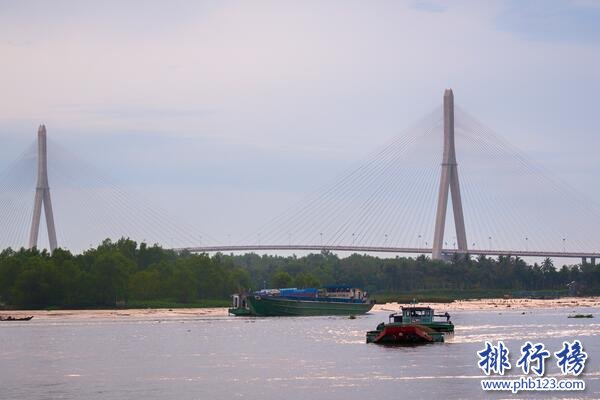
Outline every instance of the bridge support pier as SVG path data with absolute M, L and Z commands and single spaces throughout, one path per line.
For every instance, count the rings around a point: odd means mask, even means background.
M 458 250 L 463 253 L 467 253 L 467 244 L 461 198 L 455 151 L 454 136 L 454 101 L 452 89 L 446 89 L 444 93 L 443 105 L 444 115 L 444 144 L 442 166 L 439 188 L 435 227 L 432 254 L 432 259 L 443 259 L 442 251 L 444 240 L 445 223 L 448 199 L 448 192 L 450 191 L 453 208 L 454 219 Z
M 586 257 L 582 257 L 581 259 L 581 263 L 582 265 L 587 263 L 587 259 Z
M 591 257 L 590 260 L 591 265 L 595 265 L 596 258 L 595 257 Z

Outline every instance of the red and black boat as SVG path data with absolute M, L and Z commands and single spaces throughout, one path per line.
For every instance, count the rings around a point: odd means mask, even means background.
M 444 342 L 446 337 L 454 333 L 454 326 L 448 313 L 440 314 L 435 314 L 433 309 L 429 307 L 421 307 L 411 306 L 409 307 L 402 307 L 400 313 L 390 314 L 388 323 L 380 323 L 374 331 L 368 331 L 366 335 L 366 343 L 389 344 L 416 344 L 423 343 Z M 438 316 L 438 320 L 434 319 Z

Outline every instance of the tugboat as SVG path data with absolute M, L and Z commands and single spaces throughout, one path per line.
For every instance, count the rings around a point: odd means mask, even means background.
M 380 344 L 415 344 L 439 342 L 444 342 L 446 336 L 454 333 L 454 325 L 450 320 L 450 316 L 447 312 L 443 314 L 434 314 L 434 310 L 430 307 L 417 307 L 413 305 L 409 307 L 402 307 L 400 313 L 394 313 L 389 315 L 389 323 L 380 323 L 374 331 L 368 331 L 366 335 L 366 342 Z M 445 318 L 445 320 L 435 320 L 435 316 Z
M 241 294 L 233 294 L 233 308 L 228 309 L 230 313 L 236 315 L 275 316 L 311 316 L 334 315 L 355 315 L 367 313 L 375 304 L 369 300 L 367 293 L 357 288 L 343 286 L 329 286 L 319 289 L 315 288 L 299 289 L 295 288 L 265 289 L 245 295 Z

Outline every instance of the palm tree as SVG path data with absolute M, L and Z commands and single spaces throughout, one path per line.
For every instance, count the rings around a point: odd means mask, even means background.
M 549 273 L 555 271 L 552 259 L 548 257 L 542 262 L 541 269 L 543 273 Z

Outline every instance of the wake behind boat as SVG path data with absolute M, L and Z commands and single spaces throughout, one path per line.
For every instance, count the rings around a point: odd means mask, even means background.
M 328 286 L 320 289 L 314 288 L 300 289 L 294 288 L 272 289 L 265 289 L 247 294 L 239 294 L 233 295 L 233 307 L 229 309 L 230 313 L 236 315 L 275 316 L 307 316 L 330 315 L 352 315 L 368 313 L 375 304 L 369 300 L 367 294 L 360 289 L 347 286 Z

